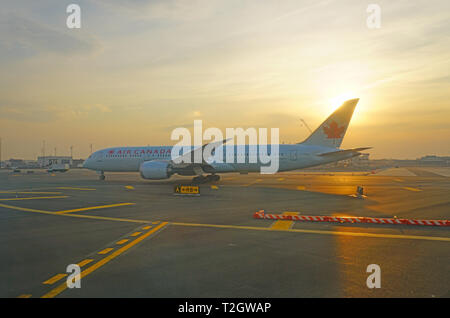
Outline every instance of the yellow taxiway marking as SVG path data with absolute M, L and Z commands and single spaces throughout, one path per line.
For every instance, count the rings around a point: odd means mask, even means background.
M 153 226 L 146 226 L 141 229 L 146 230 L 147 230 L 151 228 Z
M 94 260 L 92 259 L 86 259 L 77 264 L 81 267 L 83 267 L 83 266 L 88 264 L 92 262 Z
M 84 188 L 68 187 L 55 187 L 55 189 L 59 189 L 72 190 L 89 191 L 94 191 L 97 189 L 91 188 Z
M 125 243 L 130 240 L 127 239 L 123 239 L 115 243 L 118 245 L 120 245 Z
M 0 199 L 0 201 L 12 201 L 27 200 L 44 199 L 53 199 L 62 198 L 66 198 L 69 196 L 49 196 L 47 197 L 36 197 L 18 198 L 4 198 Z
M 120 203 L 116 204 L 113 204 L 100 206 L 96 206 L 83 208 L 68 210 L 66 210 L 54 212 L 56 214 L 62 214 L 76 212 L 91 210 L 97 209 L 101 209 L 115 207 L 121 206 L 134 205 L 134 203 Z
M 418 192 L 422 191 L 421 189 L 410 187 L 403 187 L 403 189 L 411 191 Z
M 114 249 L 112 248 L 107 248 L 99 252 L 98 253 L 98 254 L 103 255 L 108 253 Z
M 20 295 L 16 298 L 31 298 L 32 295 L 30 294 L 23 294 L 21 295 Z
M 296 189 L 299 190 L 304 190 L 307 188 L 304 186 L 297 186 Z
M 61 194 L 61 192 L 43 192 L 25 191 L 0 191 L 1 194 L 19 194 Z
M 279 178 L 276 180 L 281 181 L 285 180 L 285 178 Z
M 85 277 L 110 261 L 132 247 L 139 243 L 146 238 L 155 232 L 162 228 L 168 224 L 168 222 L 162 222 L 162 223 L 146 233 L 140 236 L 136 239 L 124 246 L 118 249 L 112 253 L 91 266 L 84 270 L 80 274 L 80 279 Z M 52 298 L 56 296 L 62 292 L 67 288 L 67 284 L 64 282 L 46 294 L 41 297 L 44 298 Z
M 215 189 L 215 190 L 219 189 L 218 186 L 214 185 L 211 185 L 211 189 Z
M 0 203 L 0 207 L 1 207 L 18 210 L 23 211 L 39 213 L 48 214 L 54 214 L 54 212 L 45 211 L 41 210 L 26 208 L 25 208 L 14 206 L 3 204 Z
M 424 236 L 407 235 L 387 234 L 368 233 L 358 232 L 327 231 L 325 230 L 314 230 L 292 229 L 282 230 L 263 227 L 242 226 L 228 225 L 201 224 L 174 222 L 170 225 L 182 226 L 201 227 L 221 228 L 230 229 L 257 230 L 262 231 L 281 231 L 295 233 L 321 234 L 326 235 L 340 235 L 345 236 L 364 237 L 381 238 L 404 239 L 426 240 L 435 241 L 439 241 L 450 242 L 450 237 Z
M 293 224 L 294 221 L 286 220 L 278 220 L 272 224 L 271 229 L 280 230 L 287 230 L 291 228 Z M 288 215 L 295 216 L 299 214 L 298 212 L 285 212 L 281 215 Z
M 136 223 L 141 223 L 146 224 L 150 223 L 154 224 L 158 224 L 160 222 L 153 222 L 149 220 L 141 220 L 133 219 L 119 218 L 107 217 L 90 215 L 68 214 L 60 214 L 53 212 L 34 209 L 18 207 L 4 204 L 0 203 L 0 207 L 16 210 L 43 214 L 52 215 L 71 217 L 80 218 L 95 219 L 113 221 L 127 222 Z
M 143 233 L 141 232 L 136 232 L 130 235 L 133 237 L 137 236 Z
M 43 284 L 45 284 L 49 285 L 53 284 L 63 278 L 67 276 L 67 274 L 58 274 L 49 279 L 43 282 Z
M 126 189 L 132 190 L 135 188 L 132 186 L 127 185 L 129 186 L 125 186 Z
M 247 184 L 241 186 L 247 187 L 251 185 L 253 185 L 257 183 L 262 181 L 262 179 L 257 179 Z

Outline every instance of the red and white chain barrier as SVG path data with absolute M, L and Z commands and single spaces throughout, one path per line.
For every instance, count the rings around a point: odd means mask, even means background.
M 300 221 L 327 222 L 350 223 L 361 223 L 384 224 L 394 224 L 392 225 L 400 224 L 413 225 L 436 226 L 450 226 L 450 220 L 422 220 L 410 219 L 388 218 L 359 217 L 346 217 L 324 216 L 315 216 L 293 215 L 271 214 L 266 214 L 263 209 L 259 211 L 254 213 L 254 218 L 262 219 L 281 220 Z

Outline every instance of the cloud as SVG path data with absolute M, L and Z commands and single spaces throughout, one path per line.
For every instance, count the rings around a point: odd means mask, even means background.
M 79 54 L 88 54 L 93 52 L 100 47 L 98 42 L 88 35 L 81 36 L 78 31 L 70 30 L 64 27 L 59 29 L 53 28 L 43 23 L 9 12 L 0 13 L 0 37 L 2 40 L 0 43 L 0 62 L 7 60 L 32 57 L 38 55 L 51 53 L 65 56 Z

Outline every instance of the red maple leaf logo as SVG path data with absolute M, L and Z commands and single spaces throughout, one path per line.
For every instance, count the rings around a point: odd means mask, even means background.
M 323 126 L 323 130 L 325 134 L 326 134 L 328 139 L 335 139 L 342 138 L 342 134 L 343 134 L 345 130 L 345 126 L 339 127 L 337 123 L 334 121 L 333 121 L 327 125 L 329 126 Z

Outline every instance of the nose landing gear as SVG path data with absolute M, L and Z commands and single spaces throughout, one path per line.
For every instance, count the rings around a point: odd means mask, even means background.
M 105 176 L 103 171 L 97 171 L 97 172 L 99 175 L 99 180 L 103 180 L 101 181 L 105 180 Z

